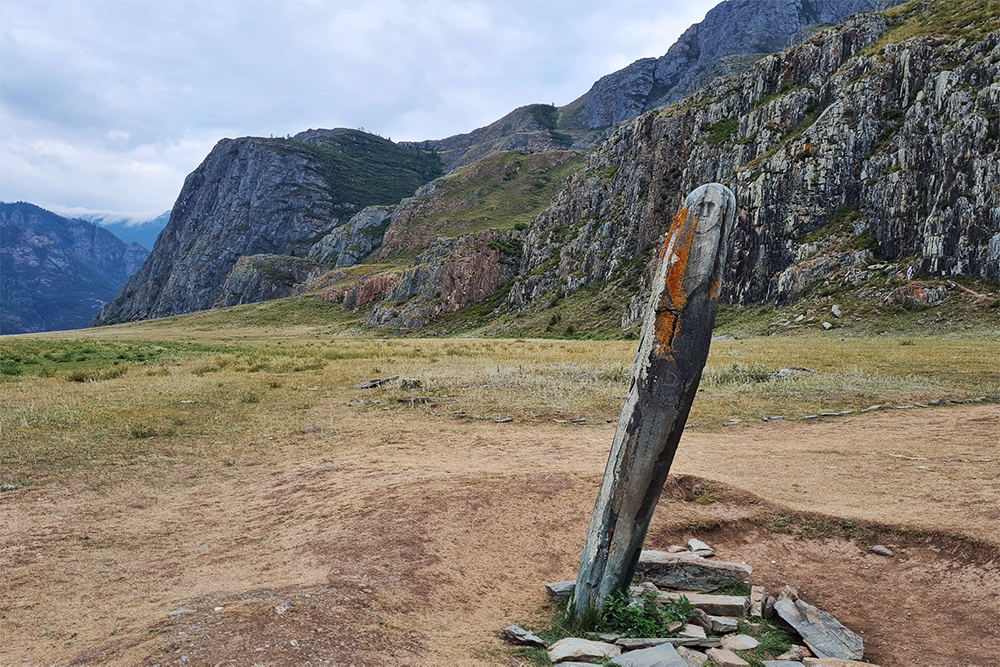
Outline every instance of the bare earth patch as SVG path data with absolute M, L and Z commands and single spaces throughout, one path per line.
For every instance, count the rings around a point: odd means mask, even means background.
M 370 411 L 337 429 L 276 437 L 256 463 L 175 463 L 138 472 L 125 468 L 71 472 L 46 484 L 0 493 L 5 529 L 0 540 L 3 595 L 0 605 L 1 664 L 463 665 L 520 665 L 496 637 L 504 625 L 546 623 L 545 582 L 573 578 L 614 429 L 614 425 L 504 424 Z M 988 405 L 874 413 L 818 422 L 742 424 L 719 433 L 686 432 L 646 545 L 663 548 L 696 535 L 715 546 L 720 557 L 754 565 L 753 581 L 775 589 L 787 583 L 866 638 L 867 658 L 881 665 L 990 665 L 1000 653 L 1000 450 L 1000 407 Z M 895 550 L 893 559 L 874 555 L 866 548 L 877 541 Z M 309 414 L 318 422 L 333 406 L 320 404 Z

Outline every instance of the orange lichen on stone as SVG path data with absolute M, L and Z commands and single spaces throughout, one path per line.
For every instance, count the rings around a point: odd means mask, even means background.
M 697 215 L 688 216 L 688 207 L 682 207 L 674 219 L 672 234 L 668 239 L 661 254 L 661 261 L 669 261 L 656 313 L 655 335 L 658 346 L 658 352 L 661 356 L 672 357 L 671 347 L 675 332 L 679 314 L 686 304 L 687 296 L 683 283 L 695 239 L 697 227 Z M 667 252 L 672 253 L 668 259 Z

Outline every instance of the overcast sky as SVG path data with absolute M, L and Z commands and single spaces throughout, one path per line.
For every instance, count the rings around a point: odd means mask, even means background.
M 398 141 L 441 138 L 486 125 L 519 106 L 532 103 L 567 104 L 587 91 L 595 80 L 642 57 L 661 56 L 689 25 L 700 21 L 717 0 L 202 0 L 86 1 L 0 0 L 0 200 L 25 200 L 61 212 L 76 208 L 154 215 L 170 209 L 185 179 L 221 137 L 286 135 L 310 128 L 360 127 Z

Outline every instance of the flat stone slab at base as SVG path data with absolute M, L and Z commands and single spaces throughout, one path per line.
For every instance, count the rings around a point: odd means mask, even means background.
M 571 581 L 565 581 L 546 584 L 546 589 L 549 594 L 554 600 L 559 601 L 566 599 L 571 595 L 572 595 L 575 589 L 575 580 Z
M 503 629 L 502 633 L 502 637 L 507 641 L 514 644 L 542 648 L 547 648 L 546 642 L 533 633 L 522 628 L 516 625 L 513 625 Z
M 636 569 L 636 576 L 650 581 L 659 587 L 684 590 L 711 592 L 732 584 L 744 581 L 752 574 L 752 567 L 743 564 L 709 560 L 691 553 L 671 553 L 663 551 L 643 550 Z
M 666 644 L 670 644 L 676 647 L 684 646 L 715 647 L 722 646 L 718 637 L 694 638 L 689 638 L 677 637 L 675 638 L 619 638 L 615 643 L 625 651 L 641 649 Z
M 709 649 L 708 656 L 713 662 L 714 667 L 750 667 L 748 663 L 730 650 L 722 648 L 716 649 Z
M 817 659 L 819 658 L 805 658 L 801 664 L 804 667 L 880 667 L 872 663 L 831 658 Z
M 685 596 L 693 606 L 704 611 L 708 614 L 713 615 L 736 617 L 743 616 L 749 603 L 749 598 L 744 596 L 732 596 L 703 594 L 695 592 L 685 591 L 672 592 L 660 592 L 660 600 L 677 600 Z
M 708 659 L 706 654 L 688 648 L 683 646 L 677 646 L 675 649 L 680 657 L 686 661 L 688 667 L 702 667 Z
M 728 635 L 721 638 L 722 647 L 732 650 L 748 650 L 753 649 L 759 646 L 759 642 L 754 638 L 748 635 L 742 634 Z
M 663 644 L 658 646 L 629 652 L 611 660 L 611 664 L 626 667 L 688 667 L 687 661 L 678 654 L 674 647 L 669 644 Z
M 555 643 L 548 648 L 548 655 L 552 663 L 557 664 L 572 660 L 583 660 L 600 659 L 607 660 L 621 655 L 621 650 L 618 646 L 602 642 L 597 642 L 579 638 L 565 638 Z
M 801 662 L 785 660 L 773 660 L 769 661 L 762 661 L 763 667 L 803 667 Z
M 838 622 L 834 617 L 801 600 L 793 600 L 786 598 L 775 603 L 775 612 L 799 633 L 810 650 L 819 658 L 837 658 L 850 661 L 858 661 L 862 659 L 864 651 L 862 638 Z

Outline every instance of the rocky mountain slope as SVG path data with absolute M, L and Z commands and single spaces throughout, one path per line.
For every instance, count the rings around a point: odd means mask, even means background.
M 585 95 L 563 107 L 538 104 L 518 108 L 494 123 L 465 134 L 414 144 L 439 152 L 447 170 L 470 164 L 494 152 L 510 150 L 543 151 L 570 148 L 589 148 L 605 129 L 649 110 L 675 102 L 703 87 L 716 77 L 737 75 L 765 55 L 782 50 L 806 37 L 821 26 L 837 23 L 854 13 L 892 7 L 903 0 L 726 0 L 709 11 L 703 21 L 693 25 L 660 58 L 643 58 L 616 72 L 600 78 Z
M 926 276 L 970 275 L 993 281 L 1000 279 L 1000 168 L 997 145 L 1000 134 L 1000 3 L 982 7 L 982 16 L 939 2 L 909 5 L 886 15 L 862 14 L 787 51 L 764 58 L 740 76 L 718 83 L 675 106 L 647 113 L 621 126 L 589 159 L 547 210 L 535 220 L 526 240 L 524 258 L 508 301 L 511 308 L 523 308 L 549 293 L 566 294 L 585 285 L 625 279 L 635 262 L 666 229 L 684 194 L 703 182 L 723 182 L 735 191 L 740 208 L 723 299 L 739 304 L 786 300 L 833 273 L 853 271 L 856 284 L 878 278 L 873 264 L 881 260 L 908 262 Z
M 140 267 L 149 252 L 136 243 L 126 243 L 107 230 L 85 221 L 65 218 L 28 203 L 0 203 L 0 334 L 25 333 L 82 328 L 98 313 L 103 305 L 114 297 L 130 275 Z
M 242 138 L 221 140 L 198 168 L 188 176 L 168 222 L 147 261 L 92 323 L 99 325 L 165 316 L 211 308 L 220 297 L 225 279 L 240 257 L 260 254 L 281 255 L 306 254 L 316 242 L 367 205 L 395 203 L 441 172 L 440 159 L 434 154 L 396 144 L 376 136 L 353 130 L 309 130 L 289 139 Z

